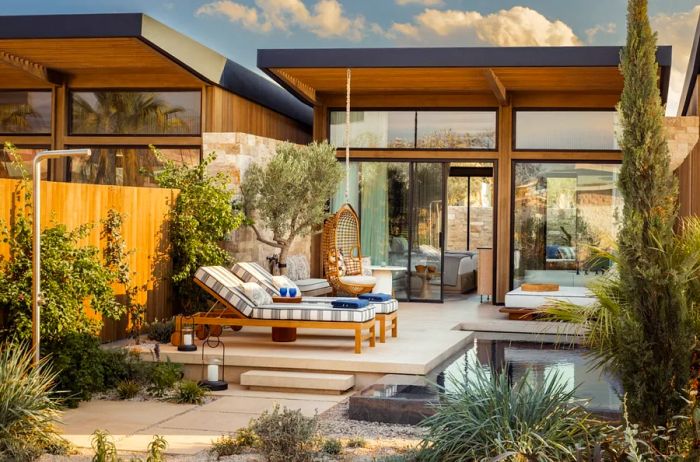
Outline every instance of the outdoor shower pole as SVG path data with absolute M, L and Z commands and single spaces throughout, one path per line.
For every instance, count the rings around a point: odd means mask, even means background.
M 40 216 L 40 194 L 41 172 L 41 161 L 44 159 L 52 159 L 64 157 L 88 157 L 92 154 L 90 149 L 71 149 L 69 150 L 55 150 L 43 151 L 36 154 L 33 159 L 33 210 L 32 265 L 32 338 L 33 360 L 34 364 L 38 365 L 40 358 L 40 306 L 42 302 L 41 295 L 40 266 L 41 237 Z

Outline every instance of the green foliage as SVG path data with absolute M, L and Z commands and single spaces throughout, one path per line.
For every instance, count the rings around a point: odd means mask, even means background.
M 103 353 L 98 339 L 91 334 L 83 333 L 71 333 L 63 336 L 60 340 L 54 340 L 44 344 L 46 352 L 50 352 L 50 359 L 52 366 L 58 373 L 56 384 L 56 389 L 61 392 L 63 402 L 70 407 L 76 407 L 81 400 L 89 400 L 93 393 L 102 391 L 106 388 L 104 382 Z
M 92 459 L 92 462 L 119 462 L 116 446 L 108 432 L 101 430 L 95 430 L 92 435 L 91 445 L 94 452 L 95 453 Z
M 103 373 L 103 381 L 105 389 L 109 389 L 116 388 L 119 383 L 126 381 L 135 382 L 142 385 L 148 384 L 149 380 L 150 371 L 152 367 L 150 363 L 143 362 L 137 353 L 118 348 L 114 349 L 101 349 L 101 358 Z
M 56 376 L 44 358 L 36 368 L 32 366 L 33 356 L 25 344 L 4 344 L 0 345 L 0 461 L 26 461 L 33 460 L 43 452 L 52 448 L 65 447 L 55 429 L 54 424 L 58 416 L 58 405 L 50 393 Z
M 235 434 L 235 440 L 238 445 L 242 447 L 247 448 L 257 447 L 260 442 L 258 436 L 249 426 L 238 429 Z
M 429 432 L 421 444 L 423 451 L 422 458 L 427 461 L 443 462 L 473 460 L 501 460 L 555 462 L 576 460 L 575 448 L 579 445 L 587 448 L 599 425 L 574 399 L 573 391 L 569 390 L 557 374 L 552 374 L 544 381 L 533 385 L 527 374 L 512 385 L 506 373 L 500 373 L 488 378 L 482 368 L 473 368 L 460 380 L 454 380 L 456 390 L 446 394 L 435 415 L 422 422 Z
M 334 147 L 325 142 L 301 146 L 285 143 L 278 146 L 274 157 L 264 166 L 255 164 L 250 166 L 241 185 L 241 191 L 244 209 L 248 217 L 256 216 L 258 223 L 251 223 L 259 241 L 280 249 L 279 262 L 284 265 L 288 251 L 296 237 L 304 236 L 314 231 L 329 215 L 327 211 L 327 202 L 335 192 L 343 174 L 342 166 L 336 160 Z M 263 236 L 261 226 L 272 231 L 272 236 L 269 240 Z
M 161 397 L 165 395 L 167 391 L 173 388 L 178 381 L 182 378 L 182 365 L 173 363 L 169 359 L 168 361 L 155 363 L 150 372 L 150 384 L 148 391 L 157 397 Z
M 688 269 L 697 266 L 697 256 L 693 256 L 680 267 L 668 266 L 674 259 L 674 228 L 677 212 L 677 184 L 669 167 L 670 159 L 664 127 L 664 110 L 658 88 L 658 65 L 656 61 L 656 36 L 650 26 L 646 0 L 629 0 L 627 42 L 622 54 L 621 69 L 624 79 L 624 86 L 619 107 L 623 131 L 620 141 L 623 157 L 620 175 L 620 190 L 624 199 L 623 224 L 619 237 L 619 271 L 621 296 L 624 301 L 622 317 L 616 323 L 616 333 L 625 340 L 615 365 L 628 397 L 629 412 L 633 421 L 647 426 L 666 425 L 683 407 L 681 393 L 689 379 L 691 353 L 697 331 L 693 301 L 686 297 Z
M 367 441 L 362 437 L 354 437 L 349 439 L 346 443 L 346 447 L 351 448 L 365 448 L 367 445 Z
M 191 280 L 195 272 L 200 266 L 225 265 L 230 262 L 229 254 L 218 244 L 243 223 L 243 214 L 233 208 L 233 192 L 228 185 L 228 178 L 222 173 L 212 176 L 207 174 L 207 167 L 216 159 L 214 154 L 209 155 L 199 164 L 194 166 L 180 165 L 162 156 L 158 150 L 151 146 L 152 150 L 164 169 L 150 175 L 159 187 L 180 189 L 180 193 L 171 213 L 170 236 L 172 247 L 173 273 L 172 277 L 179 300 L 185 312 L 195 311 L 206 306 L 204 292 L 197 288 Z
M 175 330 L 175 324 L 173 319 L 168 320 L 163 320 L 159 321 L 157 320 L 152 323 L 148 324 L 147 329 L 147 333 L 148 339 L 157 341 L 157 342 L 165 344 L 170 343 L 172 334 Z
M 118 319 L 123 313 L 123 308 L 116 300 L 112 287 L 115 277 L 112 271 L 101 263 L 99 248 L 79 243 L 94 229 L 94 224 L 86 224 L 69 231 L 64 225 L 53 223 L 42 231 L 41 270 L 43 301 L 41 316 L 41 337 L 46 340 L 55 340 L 70 332 L 87 332 L 97 334 L 101 327 L 101 321 L 87 316 L 86 305 L 104 317 Z M 7 338 L 12 337 L 21 341 L 29 339 L 31 335 L 32 239 L 32 224 L 31 213 L 32 195 L 26 178 L 20 182 L 14 195 L 15 211 L 9 224 L 0 222 L 0 240 L 9 245 L 9 258 L 0 260 L 0 312 L 4 312 L 5 322 L 1 335 Z M 5 149 L 16 159 L 16 152 L 13 146 L 6 144 Z M 16 161 L 15 166 L 23 170 L 22 164 Z
M 121 232 L 123 223 L 123 215 L 111 208 L 107 213 L 107 217 L 103 221 L 101 237 L 106 242 L 103 253 L 106 267 L 110 269 L 115 276 L 116 281 L 124 288 L 124 297 L 123 307 L 128 316 L 129 335 L 139 344 L 146 313 L 146 306 L 138 300 L 145 299 L 145 293 L 148 289 L 147 284 L 140 286 L 134 285 L 133 280 L 137 273 L 130 271 L 128 263 L 129 257 L 135 250 L 127 251 L 125 242 Z
M 155 435 L 153 440 L 149 444 L 147 448 L 147 457 L 146 462 L 165 462 L 165 451 L 168 446 L 168 444 L 164 437 L 159 435 Z
M 313 450 L 318 431 L 318 421 L 316 417 L 306 417 L 298 410 L 280 409 L 278 404 L 270 411 L 266 411 L 251 423 L 251 428 L 258 436 L 260 441 L 259 448 L 269 462 L 307 462 L 313 459 Z
M 175 398 L 175 402 L 182 404 L 193 404 L 200 405 L 204 403 L 204 398 L 208 395 L 208 390 L 200 386 L 196 381 L 188 380 L 183 380 L 178 383 Z
M 243 448 L 233 436 L 229 434 L 230 435 L 223 435 L 212 442 L 212 446 L 208 452 L 218 460 L 224 457 L 240 454 L 242 452 Z
M 135 381 L 131 380 L 125 380 L 118 383 L 116 387 L 117 394 L 120 400 L 124 400 L 131 399 L 137 396 L 141 389 L 141 384 Z
M 329 438 L 323 440 L 321 447 L 321 452 L 331 455 L 338 455 L 343 453 L 343 447 L 342 442 L 338 439 L 334 438 Z

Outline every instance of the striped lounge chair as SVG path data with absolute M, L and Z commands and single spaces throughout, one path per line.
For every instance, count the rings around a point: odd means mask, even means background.
M 227 269 L 220 266 L 198 268 L 193 280 L 218 302 L 208 311 L 194 314 L 194 325 L 219 326 L 256 326 L 293 329 L 300 328 L 329 329 L 345 329 L 354 331 L 355 353 L 361 353 L 362 340 L 369 340 L 370 347 L 375 347 L 375 310 L 373 306 L 356 309 L 342 309 L 333 307 L 328 303 L 287 303 L 275 303 L 267 305 L 257 305 L 244 294 L 242 287 L 242 282 Z
M 260 265 L 254 262 L 238 262 L 232 267 L 231 272 L 237 277 L 243 281 L 248 282 L 256 282 L 260 285 L 272 296 L 280 296 L 279 292 L 272 281 L 272 275 Z M 398 336 L 398 301 L 393 299 L 383 302 L 374 302 L 370 303 L 375 307 L 376 318 L 379 323 L 380 343 L 385 343 L 386 339 L 386 330 L 390 323 L 393 338 Z M 303 297 L 301 302 L 314 304 L 319 303 L 328 303 L 335 298 L 329 297 Z

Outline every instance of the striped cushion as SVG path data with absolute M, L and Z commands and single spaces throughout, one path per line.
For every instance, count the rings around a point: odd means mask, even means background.
M 233 265 L 231 272 L 240 279 L 245 282 L 256 282 L 272 296 L 279 296 L 279 292 L 272 282 L 272 278 L 271 274 L 258 264 L 254 262 L 238 262 Z
M 304 294 L 321 290 L 325 290 L 324 294 L 332 291 L 332 290 L 330 285 L 326 279 L 306 279 L 294 281 L 298 287 L 299 287 L 300 291 Z
M 364 322 L 373 319 L 375 315 L 375 309 L 371 306 L 358 309 L 350 309 L 334 308 L 329 304 L 321 304 L 291 303 L 287 304 L 281 303 L 274 303 L 276 304 L 257 307 L 253 311 L 253 318 L 260 319 L 319 321 L 350 322 Z
M 195 272 L 195 277 L 215 293 L 228 302 L 246 317 L 251 317 L 255 305 L 242 293 L 242 282 L 232 275 L 230 271 L 223 267 L 219 266 L 213 266 L 211 267 L 201 267 Z
M 399 304 L 396 299 L 392 299 L 384 302 L 370 302 L 370 306 L 374 306 L 376 314 L 387 314 L 392 313 L 397 310 Z M 303 300 L 304 303 L 328 303 L 335 298 L 331 297 L 304 297 Z

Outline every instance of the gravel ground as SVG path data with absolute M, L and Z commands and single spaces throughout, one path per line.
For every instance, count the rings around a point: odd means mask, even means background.
M 348 415 L 348 400 L 346 399 L 327 411 L 319 415 L 320 433 L 323 438 L 336 438 L 342 441 L 344 445 L 351 439 L 363 439 L 366 446 L 359 448 L 344 448 L 342 454 L 335 456 L 319 456 L 316 461 L 372 462 L 388 455 L 400 454 L 416 447 L 425 433 L 422 428 L 414 426 L 359 421 L 349 420 Z M 39 462 L 91 462 L 92 454 L 88 449 L 70 456 L 52 456 L 46 455 L 41 458 Z M 167 456 L 167 462 L 199 462 L 216 460 L 207 451 L 203 451 L 193 456 Z M 236 462 L 264 462 L 264 458 L 255 452 L 245 452 L 245 453 L 220 459 L 221 461 Z M 129 453 L 120 451 L 120 458 L 125 461 L 129 461 L 133 458 L 146 458 L 143 453 Z

